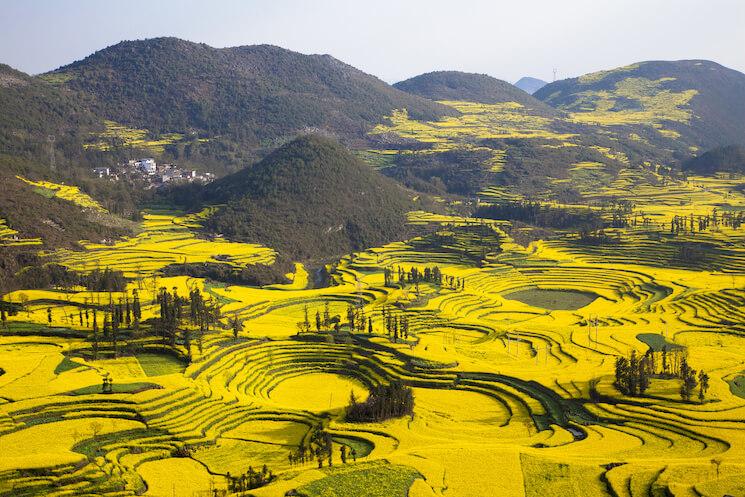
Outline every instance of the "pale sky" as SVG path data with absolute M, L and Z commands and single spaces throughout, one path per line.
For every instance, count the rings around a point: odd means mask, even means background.
M 124 40 L 172 36 L 220 47 L 268 43 L 304 53 L 326 53 L 391 83 L 425 72 L 448 69 L 484 73 L 512 82 L 527 74 L 550 81 L 556 67 L 559 79 L 645 60 L 709 59 L 745 73 L 745 0 L 376 0 L 178 0 L 0 0 L 0 62 L 33 74 L 44 72 L 80 59 L 97 50 Z

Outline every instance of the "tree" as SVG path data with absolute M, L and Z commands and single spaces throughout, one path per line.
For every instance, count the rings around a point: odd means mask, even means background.
M 327 300 L 324 304 L 323 321 L 323 325 L 325 329 L 328 329 L 330 325 L 330 314 L 329 303 Z
M 100 423 L 101 422 L 95 421 L 90 424 L 90 427 L 93 439 L 96 439 L 98 435 L 101 431 L 103 427 L 104 426 Z
M 48 307 L 47 310 L 47 312 L 48 326 L 51 327 L 52 321 L 52 311 L 50 307 Z
M 709 375 L 702 370 L 698 374 L 699 389 L 699 393 L 698 397 L 700 402 L 703 402 L 706 394 L 709 387 Z
M 93 313 L 93 328 L 92 332 L 93 344 L 93 359 L 97 361 L 99 345 L 98 338 L 98 333 L 99 331 L 97 321 L 97 313 L 94 308 Z
M 242 324 L 238 317 L 237 313 L 236 313 L 232 321 L 232 327 L 234 339 L 237 339 L 238 337 L 239 332 L 243 330 Z
M 723 462 L 721 458 L 717 457 L 712 459 L 711 458 L 711 463 L 715 466 L 717 479 L 719 479 L 720 475 L 720 467 L 722 463 Z
M 30 310 L 27 306 L 29 299 L 28 294 L 22 292 L 18 294 L 19 301 L 21 305 L 22 308 L 26 310 L 27 314 L 27 316 L 30 316 Z
M 688 363 L 686 358 L 683 358 L 681 362 L 680 373 L 680 377 L 682 381 L 680 391 L 681 398 L 685 401 L 690 401 L 692 395 L 698 383 L 696 376 L 696 370 L 691 368 Z
M 322 325 L 320 312 L 316 310 L 315 319 L 316 331 L 319 332 L 321 331 L 321 325 Z

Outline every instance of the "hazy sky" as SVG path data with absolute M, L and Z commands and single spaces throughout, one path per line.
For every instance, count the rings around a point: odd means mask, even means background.
M 304 53 L 327 53 L 391 83 L 427 71 L 449 69 L 486 73 L 512 82 L 526 74 L 551 81 L 553 68 L 557 68 L 559 79 L 643 60 L 696 58 L 711 59 L 745 73 L 745 0 L 398 0 L 203 0 L 160 1 L 154 0 L 0 0 L 0 61 L 30 73 L 40 73 L 64 65 L 121 40 L 171 35 L 219 47 L 264 43 L 274 44 Z

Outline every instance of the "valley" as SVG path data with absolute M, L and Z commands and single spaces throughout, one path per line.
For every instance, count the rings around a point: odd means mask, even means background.
M 708 61 L 647 62 L 549 83 L 532 94 L 490 77 L 452 71 L 422 75 L 392 86 L 327 56 L 308 56 L 266 45 L 219 49 L 171 38 L 117 44 L 38 78 L 2 68 L 0 100 L 14 104 L 0 109 L 0 174 L 6 186 L 0 199 L 0 496 L 271 496 L 464 497 L 477 496 L 719 497 L 745 495 L 745 180 L 740 143 L 745 120 L 739 103 L 726 110 L 709 77 L 726 81 L 734 99 L 745 94 L 745 75 Z M 146 154 L 206 171 L 214 181 L 147 188 L 90 173 Z M 126 77 L 133 67 L 153 72 L 157 96 Z M 76 102 L 86 102 L 71 120 L 39 119 L 53 102 L 66 115 Z M 48 133 L 60 136 L 54 170 L 48 168 Z M 205 77 L 201 87 L 186 76 L 194 67 Z M 710 116 L 724 116 L 718 135 Z

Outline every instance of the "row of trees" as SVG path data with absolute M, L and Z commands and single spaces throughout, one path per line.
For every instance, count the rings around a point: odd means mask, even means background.
M 383 319 L 388 337 L 396 341 L 400 338 L 408 339 L 409 335 L 409 317 L 405 314 L 395 314 L 391 312 L 390 308 L 386 307 L 382 307 L 382 313 Z
M 674 216 L 670 225 L 670 232 L 673 234 L 701 232 L 711 229 L 716 229 L 721 226 L 737 229 L 741 227 L 745 221 L 745 212 L 741 211 L 738 212 L 730 211 L 719 212 L 715 207 L 710 215 L 694 215 L 692 212 L 689 216 L 679 215 Z
M 221 317 L 219 304 L 211 299 L 205 299 L 199 289 L 195 288 L 191 290 L 188 297 L 183 297 L 178 294 L 178 289 L 174 286 L 171 293 L 163 286 L 155 299 L 159 309 L 159 315 L 155 320 L 153 329 L 162 339 L 163 344 L 175 348 L 179 332 L 189 361 L 192 355 L 192 341 L 195 327 L 198 347 L 201 353 L 203 335 L 205 331 L 209 331 L 210 327 L 217 325 Z
M 651 378 L 677 378 L 681 380 L 680 395 L 683 400 L 690 401 L 697 387 L 699 401 L 703 401 L 709 387 L 709 375 L 703 371 L 698 372 L 690 366 L 682 350 L 677 350 L 671 354 L 665 348 L 659 353 L 654 352 L 650 349 L 641 358 L 633 350 L 629 358 L 623 357 L 617 357 L 615 365 L 615 379 L 614 386 L 625 395 L 638 396 L 643 396 L 650 386 Z
M 331 434 L 323 429 L 321 425 L 315 426 L 307 438 L 308 442 L 306 446 L 305 441 L 301 441 L 297 448 L 288 454 L 288 459 L 291 465 L 301 465 L 307 462 L 317 461 L 318 467 L 322 469 L 324 460 L 327 460 L 329 467 L 333 466 L 333 439 Z M 355 453 L 355 461 L 356 459 L 356 451 Z
M 425 282 L 434 284 L 440 287 L 445 287 L 454 290 L 463 290 L 465 287 L 465 280 L 461 278 L 443 274 L 437 265 L 425 267 L 422 271 L 413 266 L 408 270 L 400 266 L 392 268 L 384 267 L 384 285 L 387 287 L 393 287 L 397 284 L 402 286 L 407 283 L 417 285 L 417 295 L 419 292 L 418 287 L 419 283 Z
M 371 334 L 375 331 L 373 317 L 365 315 L 364 300 L 360 299 L 355 303 L 348 303 L 346 311 L 346 326 L 350 332 L 365 333 Z M 409 317 L 405 314 L 394 314 L 389 307 L 382 307 L 382 319 L 387 335 L 395 340 L 409 338 Z M 341 331 L 341 319 L 339 315 L 331 316 L 329 303 L 325 302 L 323 310 L 315 311 L 315 329 L 317 333 L 333 331 L 337 333 Z M 297 323 L 298 333 L 309 333 L 312 328 L 309 309 L 307 304 L 304 308 L 304 320 Z
M 525 201 L 508 201 L 494 204 L 480 206 L 475 212 L 474 216 L 488 219 L 518 221 L 540 227 L 559 229 L 576 229 L 581 228 L 598 229 L 604 226 L 603 213 L 597 209 L 585 208 L 570 208 L 546 204 L 541 202 Z M 606 207 L 609 211 L 608 215 L 613 219 L 612 227 L 622 227 L 628 225 L 628 215 L 631 209 L 620 201 Z
M 275 479 L 275 475 L 268 469 L 265 463 L 260 471 L 256 471 L 250 466 L 244 475 L 232 476 L 230 472 L 226 474 L 229 492 L 234 493 L 243 492 L 261 487 L 269 483 Z

